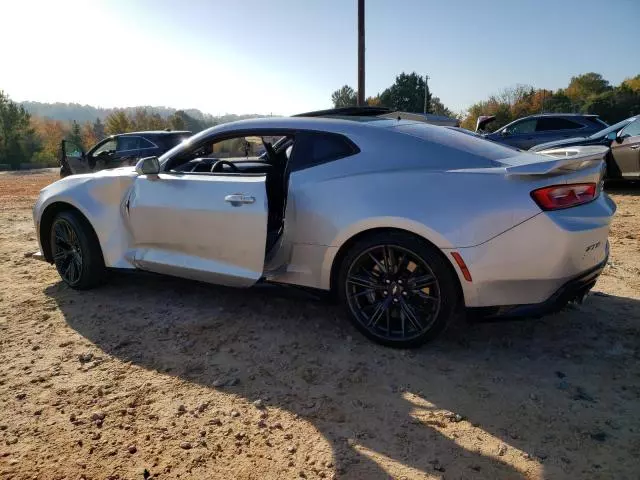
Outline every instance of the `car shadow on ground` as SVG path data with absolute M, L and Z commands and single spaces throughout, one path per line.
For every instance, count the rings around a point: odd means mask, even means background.
M 314 425 L 331 445 L 340 478 L 390 478 L 376 460 L 382 457 L 417 471 L 454 478 L 523 478 L 536 474 L 550 478 L 584 478 L 599 474 L 614 479 L 618 468 L 628 472 L 633 446 L 620 431 L 633 407 L 638 412 L 638 392 L 622 411 L 599 385 L 599 379 L 615 377 L 623 389 L 637 373 L 636 347 L 639 339 L 640 301 L 608 295 L 591 295 L 589 303 L 548 318 L 528 322 L 455 324 L 437 340 L 419 350 L 401 351 L 380 347 L 359 336 L 336 306 L 295 289 L 268 286 L 239 291 L 177 279 L 117 273 L 104 287 L 88 292 L 75 292 L 59 282 L 44 291 L 56 301 L 70 326 L 108 354 L 128 362 L 211 388 L 221 375 L 234 375 L 240 383 L 225 390 L 249 400 L 266 399 L 266 404 L 292 412 Z M 488 438 L 506 447 L 499 452 L 483 450 Z M 526 466 L 518 469 L 512 466 L 516 457 Z M 607 463 L 609 456 L 618 458 L 616 465 Z M 607 420 L 619 430 L 606 429 Z

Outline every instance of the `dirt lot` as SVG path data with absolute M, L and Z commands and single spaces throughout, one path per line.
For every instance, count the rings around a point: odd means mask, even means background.
M 325 301 L 287 289 L 268 287 L 239 291 L 174 279 L 115 273 L 105 287 L 81 294 L 63 286 L 53 267 L 24 256 L 36 248 L 30 208 L 40 187 L 55 179 L 53 172 L 0 175 L 0 478 L 136 479 L 151 478 L 345 478 L 356 479 L 407 478 L 488 479 L 500 478 L 637 479 L 640 472 L 640 185 L 613 188 L 611 194 L 619 206 L 611 234 L 612 260 L 586 303 L 542 320 L 454 325 L 439 340 L 417 351 L 404 352 L 381 348 L 365 340 L 346 323 L 338 309 Z

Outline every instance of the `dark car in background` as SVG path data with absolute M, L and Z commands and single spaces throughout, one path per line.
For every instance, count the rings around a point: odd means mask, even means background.
M 606 146 L 610 149 L 606 157 L 607 169 L 606 177 L 612 179 L 620 178 L 631 179 L 640 179 L 640 116 L 634 116 L 613 125 L 589 136 L 575 137 L 567 139 L 544 143 L 531 148 L 529 151 L 545 153 L 550 152 L 557 156 L 563 154 L 563 149 L 577 146 L 598 145 Z
M 582 114 L 564 114 L 554 113 L 532 115 L 518 119 L 492 133 L 486 133 L 485 138 L 507 145 L 526 150 L 538 144 L 578 136 L 588 136 L 609 126 L 596 115 Z M 478 129 L 484 130 L 484 127 L 496 117 L 488 116 L 478 123 Z
M 178 131 L 164 130 L 162 131 L 147 131 L 126 133 L 109 136 L 102 140 L 85 153 L 82 148 L 67 140 L 62 140 L 60 161 L 61 165 L 60 176 L 64 177 L 73 174 L 86 173 L 125 166 L 135 165 L 140 158 L 152 156 L 160 156 L 192 135 L 190 131 Z

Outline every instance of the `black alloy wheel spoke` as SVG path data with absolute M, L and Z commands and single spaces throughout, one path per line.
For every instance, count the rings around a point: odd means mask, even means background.
M 428 274 L 417 277 L 413 278 L 409 278 L 408 282 L 409 286 L 412 290 L 421 290 L 426 287 L 431 285 L 437 281 L 433 275 Z
M 401 310 L 404 315 L 411 324 L 416 331 L 422 331 L 424 328 L 420 321 L 409 304 L 402 298 L 400 301 Z
M 388 246 L 383 247 L 384 257 L 384 263 L 386 267 L 386 272 L 390 275 L 396 273 L 394 269 L 395 265 L 393 254 L 393 249 Z
M 369 251 L 369 256 L 383 273 L 388 273 L 388 272 L 385 265 L 384 265 L 370 252 Z
M 400 259 L 398 262 L 396 273 L 400 274 L 405 271 L 408 267 L 409 263 L 409 255 L 405 253 Z
M 372 290 L 381 288 L 381 284 L 375 280 L 375 278 L 369 275 L 364 276 L 360 275 L 350 275 L 347 280 L 348 283 Z
M 54 226 L 53 259 L 62 278 L 70 284 L 76 283 L 80 278 L 83 264 L 81 248 L 78 236 L 72 226 L 66 220 L 58 220 Z
M 433 296 L 426 293 L 421 290 L 419 290 L 412 293 L 418 298 L 425 302 L 437 302 L 438 298 Z
M 375 327 L 385 312 L 388 312 L 391 301 L 391 296 L 379 302 L 374 305 L 377 305 L 376 309 L 372 315 L 369 320 L 368 327 Z

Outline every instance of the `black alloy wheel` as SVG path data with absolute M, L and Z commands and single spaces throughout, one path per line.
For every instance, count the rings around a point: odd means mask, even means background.
M 439 333 L 449 321 L 459 301 L 453 272 L 438 253 L 418 239 L 404 234 L 380 241 L 372 240 L 355 246 L 347 256 L 340 283 L 343 298 L 355 326 L 368 337 L 382 344 L 398 347 L 409 347 L 421 344 Z
M 56 216 L 51 226 L 50 235 L 51 256 L 58 272 L 64 282 L 74 289 L 87 289 L 99 284 L 104 278 L 105 268 L 100 245 L 95 233 L 86 219 L 74 211 L 63 211 Z

